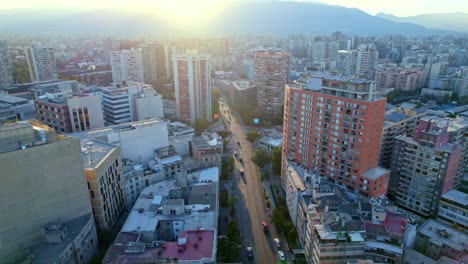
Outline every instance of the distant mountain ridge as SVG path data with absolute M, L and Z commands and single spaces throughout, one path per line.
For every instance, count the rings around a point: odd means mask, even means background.
M 400 17 L 389 14 L 379 13 L 375 16 L 389 20 L 397 22 L 403 22 L 412 23 L 424 26 L 429 28 L 445 30 L 450 30 L 462 32 L 468 32 L 468 13 L 458 12 L 451 13 L 424 14 L 421 15 L 404 17 Z
M 369 36 L 389 34 L 416 35 L 451 34 L 458 32 L 430 29 L 416 24 L 391 21 L 385 18 L 370 15 L 358 9 L 306 2 L 270 1 L 255 1 L 253 2 L 237 2 L 226 7 L 211 20 L 205 24 L 194 22 L 184 27 L 166 21 L 161 14 L 153 13 L 132 13 L 119 10 L 94 10 L 36 9 L 0 10 L 0 33 L 31 34 L 68 34 L 72 35 L 107 34 L 114 34 L 136 36 L 152 36 L 171 37 L 184 35 L 190 36 L 229 35 L 235 34 L 240 35 L 253 34 L 262 35 L 284 35 L 297 33 L 310 34 L 326 34 L 337 31 L 344 33 Z

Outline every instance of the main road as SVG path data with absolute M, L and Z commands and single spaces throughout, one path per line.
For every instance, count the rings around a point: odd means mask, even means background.
M 233 179 L 233 193 L 237 196 L 238 205 L 236 213 L 239 223 L 242 242 L 242 263 L 266 263 L 271 264 L 279 262 L 278 250 L 272 240 L 277 237 L 275 229 L 272 224 L 267 210 L 260 179 L 259 171 L 256 165 L 251 161 L 254 151 L 252 144 L 246 140 L 246 132 L 236 114 L 232 112 L 224 102 L 220 107 L 220 111 L 226 121 L 227 128 L 232 134 L 232 138 L 231 143 L 232 149 L 238 152 L 238 157 L 235 158 L 235 171 Z M 254 249 L 254 259 L 251 260 L 247 258 L 246 247 L 249 246 Z M 261 222 L 267 222 L 269 230 L 265 234 Z M 240 170 L 244 170 L 244 175 L 240 176 Z

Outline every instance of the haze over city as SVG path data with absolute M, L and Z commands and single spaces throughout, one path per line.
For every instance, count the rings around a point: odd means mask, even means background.
M 61 263 L 103 264 L 136 263 L 265 263 L 360 264 L 389 263 L 468 263 L 468 1 L 337 0 L 303 1 L 252 0 L 92 1 L 26 0 L 0 2 L 0 263 L 42 264 Z

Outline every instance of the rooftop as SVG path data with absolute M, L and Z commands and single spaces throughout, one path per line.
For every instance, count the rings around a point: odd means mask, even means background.
M 14 106 L 15 105 L 19 105 L 28 103 L 28 100 L 23 98 L 9 95 L 4 94 L 0 94 L 0 102 L 3 103 L 9 104 Z
M 377 167 L 370 169 L 363 174 L 363 178 L 364 177 L 368 179 L 375 180 L 379 178 L 388 174 L 389 172 L 390 171 L 383 168 Z
M 468 194 L 462 192 L 457 190 L 451 190 L 441 196 L 443 197 L 441 198 L 446 199 L 455 202 L 463 206 L 468 206 Z
M 113 150 L 119 148 L 114 145 L 109 143 L 98 140 L 88 139 L 83 139 L 85 140 L 80 140 L 81 148 L 83 159 L 85 169 L 98 167 L 105 157 L 110 154 Z
M 459 251 L 464 251 L 468 246 L 468 235 L 460 231 L 454 229 L 450 227 L 446 226 L 439 222 L 433 219 L 429 219 L 418 229 L 418 233 L 425 235 L 432 243 L 441 246 L 445 245 L 447 247 L 453 248 Z

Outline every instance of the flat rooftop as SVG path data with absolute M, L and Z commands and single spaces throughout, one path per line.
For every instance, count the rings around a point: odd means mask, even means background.
M 103 160 L 107 156 L 115 149 L 117 148 L 115 145 L 105 142 L 98 140 L 89 139 L 80 140 L 82 154 L 84 167 L 87 169 L 90 168 L 96 168 Z
M 363 175 L 364 177 L 368 179 L 375 180 L 383 176 L 387 175 L 390 171 L 383 168 L 377 167 L 376 167 L 366 171 Z
M 245 90 L 249 89 L 254 88 L 257 86 L 252 84 L 247 80 L 238 80 L 238 81 L 231 82 L 235 88 L 235 89 L 240 90 Z
M 468 194 L 462 192 L 457 190 L 451 190 L 446 193 L 442 195 L 442 198 L 455 202 L 463 206 L 468 206 Z
M 437 221 L 433 219 L 429 219 L 418 229 L 418 233 L 425 235 L 431 242 L 440 246 L 444 245 L 447 247 L 453 248 L 459 251 L 463 251 L 467 249 L 468 235 L 463 232 L 456 230 Z
M 28 103 L 28 100 L 23 98 L 9 95 L 4 94 L 0 94 L 0 103 L 5 103 L 11 105 L 19 105 Z

